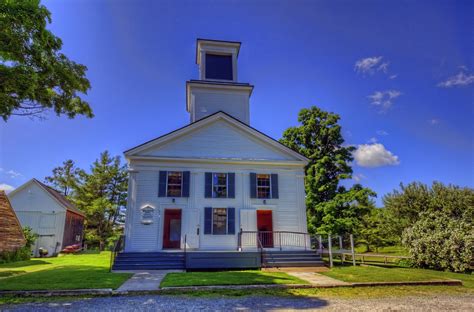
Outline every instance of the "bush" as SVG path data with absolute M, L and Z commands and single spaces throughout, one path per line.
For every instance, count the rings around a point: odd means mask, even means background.
M 422 213 L 419 220 L 405 230 L 403 234 L 403 243 L 408 249 L 414 265 L 418 267 L 452 271 L 457 272 L 465 272 L 470 270 L 470 265 L 473 260 L 474 240 L 474 233 L 472 230 L 472 223 L 468 220 L 457 219 L 440 212 L 434 213 Z
M 30 247 L 26 246 L 14 250 L 16 251 L 4 252 L 0 253 L 0 263 L 6 263 L 20 261 L 29 260 L 31 256 L 31 251 Z

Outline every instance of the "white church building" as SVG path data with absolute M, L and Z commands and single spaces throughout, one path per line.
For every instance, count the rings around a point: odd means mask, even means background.
M 114 269 L 153 268 L 198 268 L 259 267 L 281 257 L 280 266 L 286 264 L 296 266 L 303 255 L 312 266 L 321 259 L 311 248 L 307 228 L 304 182 L 304 169 L 309 159 L 250 126 L 250 98 L 254 87 L 247 83 L 238 82 L 238 58 L 241 42 L 198 39 L 196 49 L 196 61 L 199 67 L 199 80 L 186 81 L 186 109 L 190 117 L 190 123 L 172 132 L 165 134 L 126 151 L 125 156 L 129 164 L 130 172 L 128 204 L 126 218 L 124 247 L 115 260 Z

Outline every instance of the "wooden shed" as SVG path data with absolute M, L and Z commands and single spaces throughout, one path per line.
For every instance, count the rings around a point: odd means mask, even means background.
M 38 233 L 38 238 L 33 249 L 34 256 L 38 256 L 38 248 L 47 248 L 49 257 L 58 253 L 67 246 L 75 244 L 81 244 L 83 237 L 84 220 L 85 216 L 79 209 L 60 192 L 50 187 L 35 179 L 34 178 L 16 189 L 9 194 L 12 206 L 22 226 L 28 226 L 32 228 L 34 233 Z
M 23 233 L 22 228 L 18 219 L 11 205 L 9 200 L 4 191 L 0 191 L 0 252 L 8 252 L 13 251 L 24 246 L 26 242 Z

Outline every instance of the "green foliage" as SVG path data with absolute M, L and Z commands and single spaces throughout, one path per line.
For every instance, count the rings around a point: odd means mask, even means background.
M 26 246 L 24 246 L 12 251 L 5 251 L 0 253 L 0 264 L 5 263 L 16 262 L 18 261 L 29 260 L 31 256 L 31 248 Z
M 0 116 L 6 121 L 11 115 L 28 116 L 38 116 L 43 112 L 51 109 L 58 115 L 64 114 L 71 118 L 79 114 L 89 117 L 93 117 L 92 111 L 88 103 L 81 98 L 79 94 L 85 94 L 90 88 L 90 84 L 85 75 L 87 68 L 83 65 L 73 62 L 60 52 L 62 45 L 62 41 L 47 29 L 47 24 L 51 22 L 51 14 L 44 5 L 40 5 L 40 0 L 0 0 Z
M 405 230 L 403 234 L 403 242 L 408 248 L 412 259 L 415 266 L 423 268 L 430 268 L 440 270 L 448 270 L 456 272 L 464 272 L 469 271 L 470 265 L 474 260 L 473 254 L 474 248 L 474 237 L 473 224 L 472 220 L 464 220 L 455 218 L 442 212 L 424 212 L 416 222 L 410 227 Z
M 371 252 L 375 247 L 375 251 L 379 252 L 380 247 L 392 246 L 400 243 L 400 238 L 396 234 L 393 228 L 393 224 L 397 222 L 387 210 L 383 208 L 370 209 L 372 210 L 367 214 L 366 214 L 362 220 L 360 230 L 357 237 L 357 243 L 362 244 L 366 246 L 366 252 Z
M 349 190 L 339 185 L 341 180 L 350 179 L 352 174 L 350 163 L 353 159 L 352 154 L 354 147 L 344 145 L 344 140 L 341 133 L 341 128 L 338 122 L 340 118 L 337 114 L 326 112 L 314 106 L 308 109 L 302 109 L 299 114 L 298 120 L 301 125 L 287 129 L 284 133 L 280 142 L 310 159 L 309 163 L 306 168 L 305 187 L 307 196 L 306 201 L 309 231 L 315 233 L 355 233 L 359 228 L 361 219 L 368 213 L 373 206 L 371 198 L 375 196 L 375 192 L 356 184 Z
M 73 160 L 65 160 L 62 166 L 59 166 L 53 169 L 53 175 L 45 178 L 46 183 L 50 184 L 54 188 L 60 191 L 63 195 L 68 196 L 76 189 L 80 183 L 80 177 L 84 175 L 84 173 L 82 169 L 76 167 Z
M 414 182 L 406 186 L 401 185 L 401 191 L 396 190 L 392 193 L 385 196 L 384 201 L 386 209 L 399 221 L 396 228 L 398 233 L 403 233 L 403 243 L 408 249 L 414 265 L 421 267 L 456 271 L 463 272 L 467 270 L 472 260 L 474 235 L 473 231 L 474 221 L 474 189 L 466 188 L 434 182 L 431 187 L 421 183 Z
M 35 244 L 37 237 L 38 239 L 38 234 L 34 233 L 31 227 L 26 226 L 26 227 L 23 228 L 23 234 L 25 238 L 26 242 L 25 247 L 31 249 L 31 247 Z
M 120 217 L 120 210 L 126 207 L 128 180 L 128 172 L 126 166 L 122 165 L 119 157 L 113 157 L 105 150 L 93 164 L 89 174 L 81 170 L 79 179 L 83 182 L 75 188 L 73 199 L 78 207 L 86 214 L 85 231 L 85 237 L 88 244 L 92 246 L 98 246 L 102 251 L 106 247 L 107 241 L 114 234 L 116 222 Z

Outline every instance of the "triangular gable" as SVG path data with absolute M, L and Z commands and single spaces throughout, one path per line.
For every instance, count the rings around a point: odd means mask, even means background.
M 301 162 L 305 164 L 308 160 L 304 156 L 297 153 L 275 140 L 222 112 L 218 112 L 185 127 L 129 150 L 125 152 L 126 157 L 139 156 L 175 158 L 231 159 L 239 160 L 282 161 L 293 161 Z
M 66 210 L 82 216 L 84 217 L 86 215 L 80 210 L 63 195 L 56 190 L 46 185 L 34 178 L 19 187 L 10 192 L 9 195 L 11 197 L 18 193 L 22 190 L 27 186 L 33 183 L 40 189 L 46 193 L 50 198 L 58 203 L 62 207 Z

